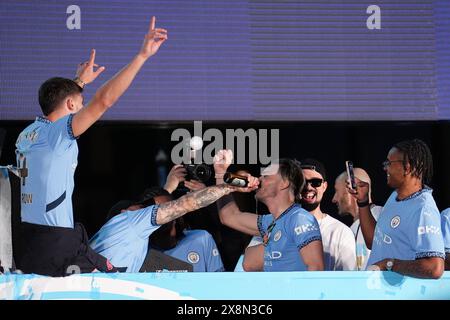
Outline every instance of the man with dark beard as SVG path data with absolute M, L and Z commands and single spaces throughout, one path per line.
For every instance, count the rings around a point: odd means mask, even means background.
M 326 172 L 323 164 L 315 159 L 305 159 L 301 161 L 302 172 L 305 178 L 305 185 L 301 193 L 302 198 L 301 203 L 302 207 L 317 219 L 320 229 L 322 240 L 324 253 L 325 271 L 333 271 L 356 270 L 356 264 L 355 241 L 353 233 L 350 228 L 341 222 L 327 214 L 322 212 L 320 206 L 323 196 L 327 188 Z

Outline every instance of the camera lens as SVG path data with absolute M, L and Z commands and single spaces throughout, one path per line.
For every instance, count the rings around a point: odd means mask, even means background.
M 198 181 L 205 182 L 209 180 L 211 176 L 211 169 L 205 164 L 198 164 L 200 165 L 196 166 L 194 173 Z

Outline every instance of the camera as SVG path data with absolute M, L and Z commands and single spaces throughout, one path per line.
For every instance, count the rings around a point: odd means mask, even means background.
M 209 165 L 202 163 L 200 164 L 184 164 L 184 168 L 185 168 L 187 173 L 185 177 L 186 180 L 197 180 L 201 182 L 205 183 L 211 178 L 212 172 L 212 171 Z

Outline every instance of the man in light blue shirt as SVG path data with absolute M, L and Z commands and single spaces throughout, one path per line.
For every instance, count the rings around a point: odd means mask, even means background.
M 170 194 L 165 200 L 156 200 L 153 193 L 146 190 L 137 202 L 123 201 L 119 203 L 110 210 L 110 218 L 107 222 L 93 237 L 90 241 L 90 246 L 98 253 L 109 259 L 116 267 L 126 269 L 126 272 L 139 272 L 149 250 L 149 239 L 160 226 L 165 225 L 187 213 L 209 205 L 223 196 L 235 191 L 250 192 L 256 188 L 259 181 L 255 180 L 250 182 L 247 188 L 238 188 L 226 185 L 217 185 L 189 193 L 176 200 L 171 200 Z M 214 257 L 216 252 L 210 243 L 203 242 L 203 238 L 196 244 L 207 245 L 201 252 L 206 253 L 210 252 Z M 178 243 L 169 241 L 158 247 L 166 249 L 172 248 Z M 200 255 L 198 251 L 198 260 L 195 254 L 187 255 L 186 259 L 199 262 Z M 221 267 L 216 264 L 208 264 L 214 271 L 218 271 Z M 208 254 L 203 254 L 203 261 L 209 263 Z M 194 263 L 194 271 L 205 271 L 201 268 L 197 270 Z M 189 235 L 190 239 L 197 236 Z M 199 247 L 191 247 L 195 250 Z M 189 239 L 186 244 L 190 243 Z
M 372 250 L 368 263 L 368 270 L 375 266 L 381 270 L 394 271 L 409 276 L 423 278 L 439 278 L 443 275 L 445 257 L 440 215 L 430 190 L 426 185 L 432 178 L 432 157 L 429 148 L 423 141 L 416 139 L 397 143 L 390 150 L 383 167 L 387 175 L 387 184 L 395 190 L 389 198 L 380 214 L 377 223 L 369 211 L 368 184 L 357 179 L 357 190 L 348 189 L 354 195 L 360 208 L 360 214 L 361 228 L 368 248 Z
M 148 58 L 155 54 L 161 45 L 167 38 L 167 30 L 155 28 L 155 17 L 152 17 L 149 30 L 137 55 L 120 71 L 97 91 L 90 102 L 84 107 L 82 92 L 85 85 L 94 81 L 105 68 L 95 65 L 95 50 L 92 50 L 89 61 L 81 64 L 77 71 L 77 77 L 73 80 L 57 77 L 49 79 L 42 84 L 39 90 L 39 102 L 44 116 L 39 117 L 20 134 L 16 143 L 17 165 L 22 169 L 21 186 L 21 215 L 23 226 L 21 239 L 26 243 L 25 250 L 21 255 L 19 268 L 25 272 L 56 276 L 64 275 L 69 266 L 75 265 L 80 266 L 79 254 L 80 250 L 91 256 L 82 260 L 86 262 L 94 260 L 85 240 L 85 231 L 82 225 L 74 224 L 72 206 L 72 194 L 74 187 L 74 173 L 77 165 L 78 147 L 75 139 L 81 135 L 103 115 L 124 93 Z M 82 272 L 89 272 L 100 266 L 87 264 L 80 268 Z M 65 239 L 64 244 L 57 239 Z
M 263 270 L 268 271 L 315 271 L 324 269 L 323 250 L 319 225 L 316 218 L 299 206 L 301 194 L 305 181 L 299 162 L 292 159 L 280 159 L 278 163 L 272 164 L 262 172 L 260 179 L 260 187 L 256 192 L 255 197 L 266 205 L 271 213 L 263 216 L 240 211 L 232 197 L 227 197 L 218 201 L 220 221 L 229 227 L 251 235 L 261 235 L 264 244 L 247 248 L 244 263 L 244 270 L 249 271 Z M 232 162 L 233 155 L 231 150 L 220 150 L 214 158 L 214 167 L 216 174 L 216 183 L 222 183 L 224 174 Z M 252 256 L 251 261 L 245 261 Z
M 148 239 L 151 234 L 160 227 L 156 222 L 156 215 L 159 207 L 150 199 L 137 202 L 125 201 L 121 201 L 114 206 L 110 211 L 112 216 L 103 227 L 90 239 L 89 244 L 94 251 L 106 257 L 118 268 L 126 268 L 126 272 L 139 272 L 148 251 Z
M 445 266 L 445 270 L 450 270 L 450 208 L 448 208 L 441 212 L 441 225 L 444 241 L 444 246 L 446 255 Z

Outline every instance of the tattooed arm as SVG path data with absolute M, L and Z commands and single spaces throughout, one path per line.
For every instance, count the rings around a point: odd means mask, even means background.
M 392 260 L 394 262 L 393 266 L 392 271 L 408 276 L 419 278 L 439 279 L 442 275 L 444 271 L 444 259 L 439 257 L 432 257 L 428 258 L 423 258 L 415 260 L 408 260 L 386 259 L 380 261 L 375 264 L 383 271 L 387 270 L 386 265 L 387 261 Z
M 216 201 L 223 196 L 228 194 L 237 189 L 236 188 L 223 184 L 205 188 L 185 195 L 176 200 L 161 204 L 158 210 L 156 220 L 159 225 L 161 225 L 171 221 L 187 213 L 204 207 Z

